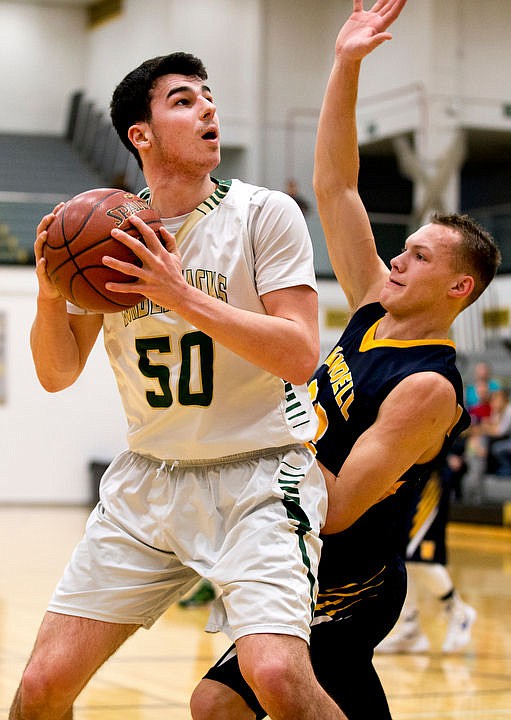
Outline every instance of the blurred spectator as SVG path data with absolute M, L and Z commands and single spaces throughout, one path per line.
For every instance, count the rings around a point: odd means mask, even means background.
M 472 405 L 466 404 L 467 409 L 471 417 L 472 425 L 478 425 L 485 419 L 489 418 L 491 414 L 491 404 L 490 400 L 491 396 L 491 392 L 488 381 L 479 378 L 474 384 L 473 389 L 473 396 L 475 401 Z
M 286 185 L 286 190 L 285 192 L 293 198 L 300 208 L 305 217 L 310 210 L 310 205 L 309 201 L 304 198 L 299 192 L 297 182 L 293 179 L 288 179 Z
M 511 437 L 508 436 L 507 438 L 498 440 L 494 442 L 491 449 L 491 453 L 495 463 L 494 471 L 497 476 L 507 477 L 511 477 Z
M 490 393 L 500 388 L 500 384 L 498 380 L 492 376 L 492 369 L 490 364 L 486 362 L 479 362 L 474 367 L 473 373 L 474 377 L 473 383 L 466 385 L 465 396 L 465 401 L 468 411 L 473 406 L 478 405 L 481 401 L 479 394 L 479 390 L 484 382 L 487 386 Z
M 467 474 L 466 483 L 470 488 L 475 500 L 481 501 L 484 495 L 483 490 L 484 477 L 488 473 L 494 473 L 497 469 L 497 461 L 493 451 L 493 447 L 497 441 L 508 440 L 511 436 L 511 406 L 507 390 L 499 389 L 490 394 L 490 403 L 491 411 L 489 416 L 483 417 L 478 421 L 474 420 L 469 430 L 469 436 L 466 449 L 466 461 L 469 469 Z

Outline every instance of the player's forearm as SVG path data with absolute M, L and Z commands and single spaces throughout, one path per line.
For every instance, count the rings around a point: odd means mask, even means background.
M 299 320 L 258 313 L 235 307 L 210 296 L 189 285 L 182 295 L 179 306 L 174 308 L 179 315 L 196 327 L 233 352 L 259 367 L 283 379 L 298 384 L 306 383 L 315 369 L 319 356 L 319 340 L 316 323 L 305 319 Z
M 320 115 L 315 152 L 314 187 L 319 203 L 324 198 L 332 196 L 337 197 L 344 188 L 356 188 L 358 183 L 359 159 L 356 119 L 356 107 L 360 66 L 360 61 L 346 60 L 341 56 L 336 57 L 329 79 Z
M 56 392 L 70 386 L 79 374 L 79 352 L 75 337 L 70 327 L 66 309 L 66 303 L 62 297 L 54 300 L 38 299 L 36 316 L 31 329 L 30 340 L 32 354 L 37 375 L 42 386 L 49 392 Z

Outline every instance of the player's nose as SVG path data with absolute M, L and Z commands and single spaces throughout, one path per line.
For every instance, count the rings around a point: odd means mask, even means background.
M 216 106 L 213 101 L 206 98 L 202 98 L 201 104 L 200 115 L 201 119 L 207 119 L 212 117 L 216 112 Z

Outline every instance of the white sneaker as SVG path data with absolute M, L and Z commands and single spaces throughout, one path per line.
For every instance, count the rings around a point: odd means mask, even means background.
M 455 652 L 465 647 L 471 641 L 471 628 L 477 616 L 476 610 L 456 597 L 451 604 L 447 607 L 446 612 L 448 619 L 448 626 L 446 636 L 442 648 L 442 653 L 450 653 Z
M 413 619 L 403 620 L 395 630 L 395 631 L 382 640 L 375 649 L 375 653 L 389 654 L 410 653 L 424 653 L 429 651 L 430 647 L 430 643 L 428 638 L 421 630 L 421 629 L 415 616 Z

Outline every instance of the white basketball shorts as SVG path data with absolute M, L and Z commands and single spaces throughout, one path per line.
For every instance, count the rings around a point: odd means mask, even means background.
M 308 639 L 317 589 L 317 572 L 321 543 L 319 531 L 326 514 L 326 490 L 323 477 L 310 452 L 299 446 L 268 451 L 268 455 L 204 466 L 184 466 L 177 463 L 163 463 L 126 451 L 114 459 L 101 481 L 99 504 L 90 515 L 84 536 L 76 548 L 48 607 L 50 611 L 118 623 L 139 624 L 148 628 L 176 600 L 193 587 L 199 577 L 208 578 L 218 589 L 221 595 L 215 602 L 215 621 L 208 624 L 209 631 L 226 630 L 233 639 L 252 633 L 283 633 Z

